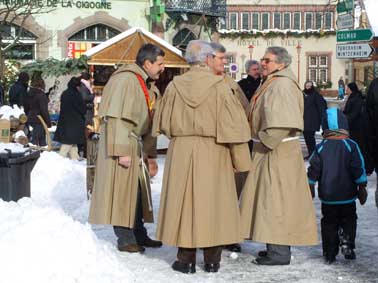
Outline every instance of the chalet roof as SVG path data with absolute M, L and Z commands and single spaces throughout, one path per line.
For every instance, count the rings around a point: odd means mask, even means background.
M 90 58 L 87 64 L 94 65 L 106 65 L 125 64 L 134 63 L 139 49 L 143 44 L 148 43 L 155 44 L 162 48 L 165 53 L 164 60 L 166 67 L 189 67 L 183 56 L 181 51 L 162 39 L 143 28 L 135 27 L 121 33 L 114 37 L 86 51 L 85 55 Z

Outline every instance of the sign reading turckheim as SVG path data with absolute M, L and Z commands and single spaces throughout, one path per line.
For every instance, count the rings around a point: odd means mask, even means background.
M 73 1 L 67 0 L 0 0 L 0 5 L 17 6 L 28 6 L 38 8 L 48 7 L 51 8 L 56 8 L 60 7 L 65 8 L 70 8 L 77 7 L 75 8 L 96 9 L 111 9 L 111 3 L 106 1 L 97 2 L 93 1 L 86 1 L 78 0 L 80 1 L 71 0 Z
M 339 59 L 344 59 L 363 58 L 368 58 L 371 54 L 373 50 L 369 44 L 367 43 L 363 43 L 359 44 L 348 44 L 336 45 L 336 58 Z

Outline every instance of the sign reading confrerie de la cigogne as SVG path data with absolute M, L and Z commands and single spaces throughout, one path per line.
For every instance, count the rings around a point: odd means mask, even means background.
M 3 5 L 7 5 L 11 7 L 14 6 L 28 6 L 37 8 L 41 8 L 45 7 L 50 8 L 59 8 L 57 7 L 66 8 L 73 8 L 96 9 L 111 9 L 111 2 L 106 1 L 97 1 L 99 2 L 94 1 L 74 0 L 0 0 L 0 7 Z

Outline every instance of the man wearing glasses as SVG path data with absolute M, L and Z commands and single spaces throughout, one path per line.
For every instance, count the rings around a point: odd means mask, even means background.
M 252 155 L 252 166 L 243 191 L 241 203 L 241 211 L 244 236 L 254 241 L 266 243 L 267 249 L 259 252 L 254 263 L 261 265 L 285 265 L 290 264 L 291 255 L 290 246 L 295 245 L 314 245 L 318 244 L 315 213 L 309 188 L 299 140 L 299 136 L 303 130 L 303 95 L 295 77 L 289 66 L 291 62 L 291 58 L 286 49 L 279 47 L 268 47 L 261 61 L 262 75 L 267 78 L 254 95 L 250 105 L 249 121 L 254 145 Z

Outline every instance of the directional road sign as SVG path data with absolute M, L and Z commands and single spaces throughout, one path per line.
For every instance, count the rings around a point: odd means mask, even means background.
M 358 30 L 338 31 L 336 32 L 337 38 L 337 42 L 344 42 L 363 41 L 370 41 L 373 37 L 373 33 L 371 29 L 358 29 Z
M 354 26 L 354 19 L 352 15 L 353 14 L 348 13 L 346 14 L 342 14 L 338 15 L 336 23 L 337 23 L 337 29 L 346 29 L 353 28 Z
M 339 1 L 337 5 L 337 13 L 349 12 L 353 9 L 354 1 L 352 0 L 345 0 L 343 1 Z
M 340 44 L 336 45 L 336 58 L 339 59 L 346 59 L 363 58 L 367 58 L 372 54 L 373 48 L 367 43 L 363 43 L 359 44 L 357 43 L 355 44 Z

